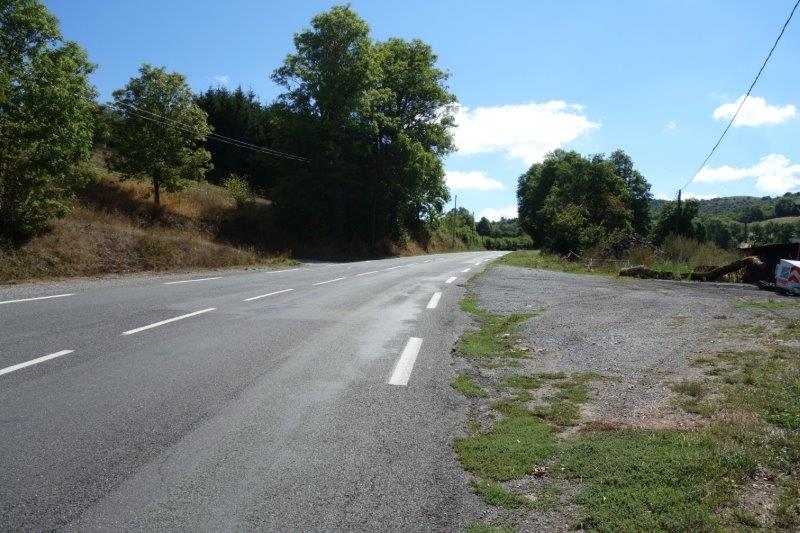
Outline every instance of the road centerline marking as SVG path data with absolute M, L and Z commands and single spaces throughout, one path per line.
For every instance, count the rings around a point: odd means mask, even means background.
M 410 337 L 395 366 L 392 374 L 388 382 L 391 385 L 402 386 L 406 386 L 408 382 L 421 346 L 423 339 L 415 337 Z
M 74 295 L 74 293 L 65 293 L 67 294 L 62 294 L 46 296 L 17 299 L 12 300 L 0 301 L 0 305 L 7 304 L 34 301 L 66 297 Z
M 199 282 L 212 280 L 221 279 L 221 275 L 217 277 L 199 278 L 198 278 L 186 280 L 175 281 L 169 282 L 165 282 L 164 285 L 180 284 L 187 283 Z
M 0 375 L 4 375 L 17 370 L 40 363 L 65 355 L 69 354 L 74 352 L 74 350 L 64 350 L 47 355 L 25 362 L 14 365 L 1 369 L 0 370 Z
M 286 289 L 268 293 L 249 298 L 244 299 L 243 301 L 246 302 L 252 301 L 264 298 L 270 296 L 284 293 L 289 292 L 295 290 L 292 288 L 288 288 L 290 289 Z
M 397 265 L 399 266 L 395 266 L 383 269 L 384 270 L 386 271 L 395 269 L 404 267 L 406 265 Z
M 430 299 L 428 303 L 426 308 L 429 309 L 435 309 L 437 306 L 441 297 L 442 293 L 440 292 L 435 292 Z
M 472 268 L 467 268 L 461 271 L 462 273 L 466 273 L 470 271 L 471 269 Z
M 353 277 L 357 277 L 371 274 L 380 272 L 377 270 L 373 270 L 375 271 L 370 271 L 357 274 Z
M 321 285 L 338 281 L 346 279 L 346 277 L 338 277 L 340 278 L 335 278 L 330 280 L 314 283 L 313 285 L 318 286 L 316 285 Z
M 445 282 L 446 284 L 450 284 L 458 278 L 456 277 L 449 277 Z
M 121 334 L 126 336 L 133 334 L 160 326 L 187 318 L 195 316 L 216 310 L 216 308 L 209 308 L 201 310 L 168 319 L 144 326 L 126 331 Z

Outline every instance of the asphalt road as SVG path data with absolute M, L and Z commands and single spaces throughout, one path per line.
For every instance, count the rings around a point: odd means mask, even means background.
M 469 517 L 472 497 L 450 449 L 458 425 L 456 399 L 447 385 L 451 377 L 449 350 L 465 324 L 454 310 L 463 291 L 460 284 L 499 252 L 476 252 L 334 264 L 310 264 L 282 271 L 262 270 L 121 278 L 0 287 L 0 526 L 3 530 L 80 529 L 350 529 L 456 529 Z

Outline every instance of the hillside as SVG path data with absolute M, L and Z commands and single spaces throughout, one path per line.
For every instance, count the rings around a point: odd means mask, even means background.
M 165 271 L 253 266 L 280 267 L 294 263 L 293 256 L 328 259 L 345 259 L 369 255 L 365 249 L 343 249 L 330 244 L 320 244 L 307 236 L 300 241 L 292 239 L 275 223 L 270 201 L 257 197 L 240 206 L 225 188 L 206 182 L 198 182 L 179 192 L 162 193 L 162 213 L 155 219 L 150 185 L 143 181 L 120 181 L 117 175 L 104 167 L 98 155 L 85 170 L 92 176 L 88 183 L 78 194 L 68 215 L 53 221 L 47 231 L 18 247 L 0 246 L 0 284 L 36 279 L 92 276 L 150 271 Z M 390 256 L 485 248 L 484 244 L 472 228 L 453 228 L 443 225 L 422 236 L 401 243 L 385 242 L 381 244 L 382 255 Z
M 748 209 L 752 207 L 760 207 L 768 218 L 773 217 L 775 206 L 779 199 L 783 198 L 787 198 L 795 202 L 800 203 L 800 193 L 786 193 L 785 195 L 772 197 L 768 196 L 761 197 L 749 196 L 732 196 L 698 200 L 699 204 L 699 216 L 720 216 L 736 220 Z M 651 204 L 652 211 L 657 212 L 663 206 L 666 200 L 656 199 L 652 199 Z
M 241 225 L 248 213 L 253 220 L 248 221 L 256 235 L 264 229 L 264 223 L 253 225 L 255 211 L 265 211 L 265 202 L 255 204 L 245 212 L 240 210 L 225 189 L 206 183 L 199 183 L 181 192 L 164 195 L 163 213 L 157 221 L 153 219 L 153 206 L 148 187 L 142 182 L 121 182 L 112 174 L 95 167 L 96 179 L 81 191 L 69 215 L 52 222 L 50 230 L 17 248 L 0 248 L 0 284 L 36 278 L 86 276 L 115 273 L 232 267 L 250 265 L 282 266 L 290 263 L 287 254 L 255 247 L 250 243 L 237 242 L 237 225 Z

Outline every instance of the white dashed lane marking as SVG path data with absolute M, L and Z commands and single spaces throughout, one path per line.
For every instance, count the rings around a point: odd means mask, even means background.
M 435 292 L 432 296 L 427 305 L 427 309 L 435 309 L 437 306 L 441 297 L 442 293 L 440 292 Z
M 14 365 L 1 369 L 0 370 L 0 375 L 8 374 L 8 373 L 56 358 L 65 355 L 69 354 L 74 352 L 74 350 L 64 350 L 47 355 L 25 362 Z
M 408 341 L 397 362 L 388 383 L 392 385 L 401 386 L 406 386 L 409 380 L 422 343 L 423 339 L 415 337 L 411 337 Z
M 0 305 L 5 304 L 18 303 L 25 302 L 42 300 L 67 297 L 75 294 L 73 293 L 69 293 L 65 294 L 62 294 L 47 296 L 26 298 L 20 299 L 0 301 Z
M 163 325 L 170 323 L 216 310 L 216 308 L 208 308 L 165 320 L 123 332 L 122 335 L 129 335 L 154 328 Z
M 247 302 L 256 300 L 264 298 L 270 296 L 284 293 L 289 292 L 295 290 L 292 288 L 288 288 L 290 289 L 286 289 L 268 293 L 266 294 L 260 295 L 245 299 L 243 301 Z
M 321 285 L 338 281 L 345 279 L 347 279 L 344 277 L 338 277 L 340 278 L 335 278 L 330 280 L 314 283 L 313 285 L 318 286 L 316 285 Z

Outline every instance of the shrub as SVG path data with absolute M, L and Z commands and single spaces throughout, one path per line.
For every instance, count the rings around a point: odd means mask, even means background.
M 230 174 L 229 177 L 224 180 L 223 185 L 224 187 L 234 200 L 238 206 L 243 206 L 252 203 L 254 198 L 249 184 L 247 180 L 234 174 Z

